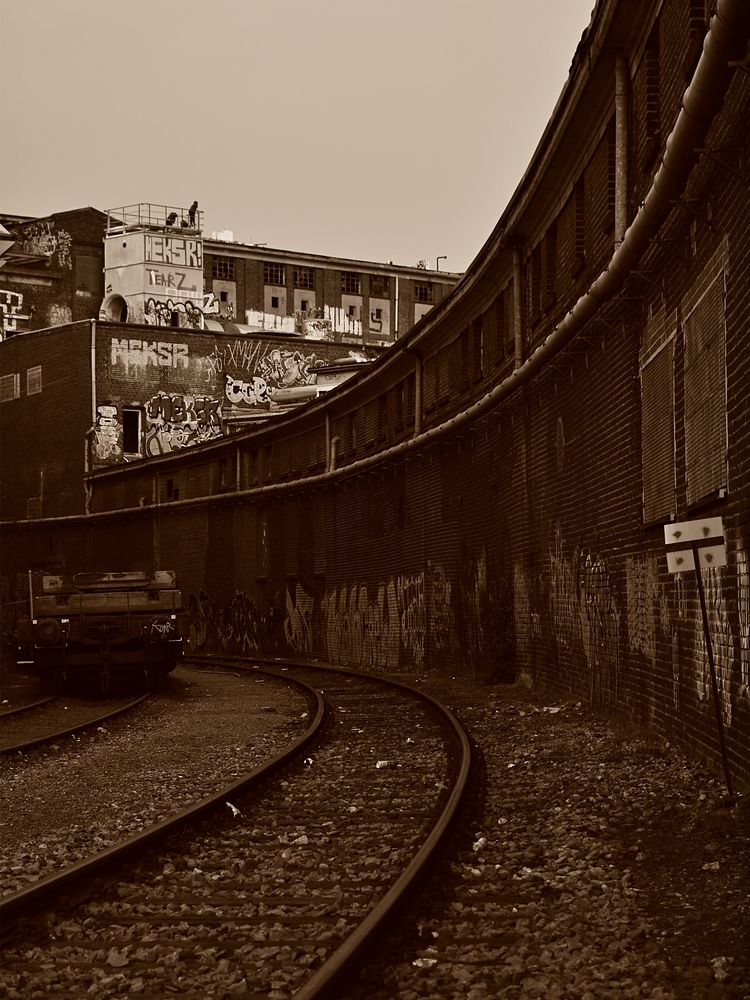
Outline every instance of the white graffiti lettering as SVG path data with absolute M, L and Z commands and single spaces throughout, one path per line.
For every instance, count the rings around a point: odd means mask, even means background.
M 137 368 L 151 366 L 157 367 L 188 368 L 189 364 L 189 351 L 187 343 L 149 341 L 134 339 L 126 339 L 112 338 L 111 343 L 111 364 L 123 363 L 128 368 L 132 366 Z
M 23 320 L 28 320 L 30 316 L 21 312 L 23 301 L 23 297 L 22 293 L 6 290 L 0 290 L 0 335 L 3 337 L 18 331 L 18 321 Z
M 225 392 L 228 400 L 234 405 L 244 403 L 250 405 L 256 405 L 269 402 L 271 398 L 268 384 L 265 379 L 259 376 L 254 376 L 252 381 L 246 381 L 234 379 L 227 375 L 226 380 Z
M 201 240 L 178 237 L 169 237 L 153 235 L 146 235 L 146 260 L 155 263 L 179 265 L 189 267 L 202 268 L 202 244 Z

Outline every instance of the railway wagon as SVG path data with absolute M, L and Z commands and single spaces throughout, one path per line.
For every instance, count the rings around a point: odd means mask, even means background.
M 143 679 L 151 688 L 171 671 L 182 656 L 186 617 L 182 612 L 181 592 L 177 589 L 174 571 L 159 570 L 151 575 L 141 570 L 122 572 L 84 572 L 68 577 L 44 574 L 36 582 L 29 573 L 29 615 L 19 620 L 17 628 L 18 664 L 58 686 L 82 682 L 86 690 L 106 691 L 113 679 Z

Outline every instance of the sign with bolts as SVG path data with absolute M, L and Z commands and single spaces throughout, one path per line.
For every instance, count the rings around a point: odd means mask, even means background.
M 727 561 L 722 519 L 721 516 L 664 525 L 664 533 L 667 550 L 667 565 L 670 573 L 677 573 L 704 568 L 717 567 L 726 565 Z
M 668 569 L 673 574 L 693 570 L 699 597 L 717 721 L 719 739 L 730 805 L 734 803 L 734 797 L 725 742 L 721 708 L 704 591 L 701 570 L 713 567 L 727 566 L 726 546 L 721 516 L 697 520 L 665 524 L 664 529 Z

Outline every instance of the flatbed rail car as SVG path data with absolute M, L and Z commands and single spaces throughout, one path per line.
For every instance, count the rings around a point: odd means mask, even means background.
M 34 594 L 30 573 L 29 616 L 18 622 L 18 662 L 43 678 L 59 685 L 80 680 L 105 692 L 113 678 L 143 678 L 153 687 L 173 669 L 182 655 L 186 618 L 182 611 L 181 593 L 176 587 L 175 572 L 161 570 L 149 575 L 143 571 L 78 573 L 69 580 L 62 576 L 42 575 L 40 594 Z

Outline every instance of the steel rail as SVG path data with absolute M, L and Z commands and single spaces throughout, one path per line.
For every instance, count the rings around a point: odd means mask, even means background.
M 103 715 L 99 716 L 65 729 L 12 746 L 0 747 L 0 754 L 6 754 L 21 752 L 85 730 L 129 711 L 151 696 L 147 692 L 128 703 Z M 55 699 L 51 698 L 37 704 L 37 707 Z M 8 712 L 5 717 L 12 714 Z
M 464 729 L 451 711 L 427 693 L 400 681 L 362 671 L 314 662 L 285 659 L 264 662 L 263 670 L 270 670 L 272 665 L 281 670 L 285 668 L 317 670 L 361 678 L 397 688 L 424 701 L 445 720 L 458 756 L 458 764 L 456 778 L 445 805 L 424 842 L 401 874 L 364 919 L 317 971 L 304 986 L 293 995 L 293 1000 L 324 1000 L 351 968 L 354 962 L 382 929 L 384 924 L 414 887 L 443 842 L 457 814 L 468 783 L 472 760 L 470 741 Z M 190 662 L 230 663 L 237 667 L 240 662 L 224 657 L 203 659 L 190 656 Z
M 0 724 L 4 719 L 16 717 L 24 712 L 40 707 L 54 700 L 58 696 L 52 695 L 36 701 L 0 712 Z
M 75 894 L 83 887 L 89 888 L 93 879 L 145 847 L 157 843 L 188 823 L 224 804 L 227 798 L 245 790 L 277 769 L 293 757 L 316 736 L 322 725 L 326 713 L 324 701 L 320 693 L 296 679 L 268 671 L 260 671 L 276 678 L 280 677 L 301 689 L 315 709 L 313 718 L 306 730 L 281 751 L 229 785 L 117 844 L 63 870 L 0 898 L 0 924 L 3 936 L 9 935 L 20 918 L 33 916 L 52 901 Z

